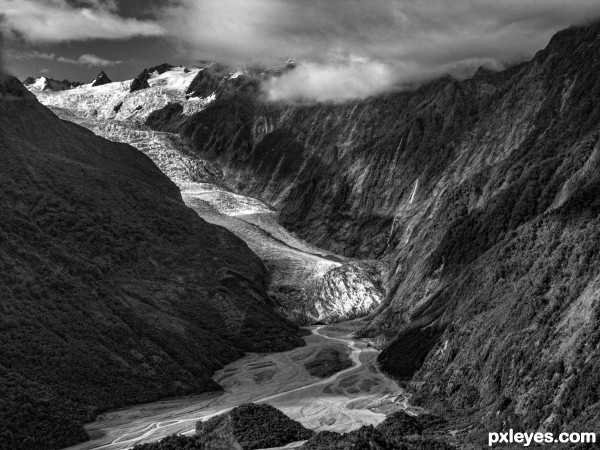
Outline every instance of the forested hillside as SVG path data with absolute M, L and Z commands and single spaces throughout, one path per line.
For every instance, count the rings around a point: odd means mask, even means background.
M 88 438 L 82 425 L 102 410 L 165 397 L 220 389 L 211 378 L 214 371 L 248 351 L 284 350 L 302 344 L 297 328 L 274 311 L 273 302 L 266 294 L 268 275 L 262 263 L 239 238 L 222 228 L 206 223 L 183 204 L 178 188 L 142 153 L 127 145 L 110 142 L 77 125 L 59 120 L 13 77 L 0 76 L 0 310 L 0 448 L 14 450 L 57 449 Z

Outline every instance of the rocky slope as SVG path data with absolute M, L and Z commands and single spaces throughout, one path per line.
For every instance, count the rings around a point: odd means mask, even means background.
M 285 225 L 313 243 L 345 255 L 383 258 L 388 264 L 387 298 L 364 331 L 385 347 L 380 359 L 385 370 L 409 381 L 414 402 L 456 416 L 470 415 L 467 424 L 492 429 L 595 429 L 600 405 L 598 302 L 600 277 L 599 218 L 600 173 L 598 169 L 600 129 L 600 25 L 563 30 L 532 60 L 495 74 L 482 69 L 471 79 L 460 81 L 445 77 L 411 92 L 397 93 L 343 105 L 265 105 L 260 99 L 256 77 L 241 74 L 233 88 L 229 80 L 205 78 L 193 90 L 198 95 L 218 99 L 190 118 L 177 103 L 149 115 L 147 124 L 156 129 L 179 133 L 203 156 L 215 162 L 240 191 L 254 195 L 276 206 Z
M 245 243 L 223 228 L 206 223 L 183 204 L 179 190 L 147 157 L 130 146 L 107 141 L 72 123 L 60 121 L 14 78 L 0 75 L 0 305 L 0 449 L 55 449 L 87 438 L 82 425 L 101 410 L 153 399 L 219 389 L 211 377 L 214 371 L 249 351 L 279 351 L 302 344 L 297 328 L 274 311 L 275 304 L 267 294 L 268 271 Z

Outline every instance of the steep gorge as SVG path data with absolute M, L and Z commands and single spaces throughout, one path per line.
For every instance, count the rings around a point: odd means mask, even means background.
M 303 344 L 298 328 L 275 311 L 277 305 L 267 293 L 268 272 L 258 257 L 236 236 L 203 220 L 184 205 L 179 189 L 145 155 L 128 145 L 110 142 L 75 124 L 58 119 L 14 78 L 0 73 L 0 305 L 0 450 L 29 450 L 62 448 L 88 438 L 83 426 L 101 411 L 160 398 L 218 390 L 220 386 L 212 379 L 213 372 L 250 351 L 284 351 Z
M 527 429 L 592 429 L 598 425 L 600 403 L 598 305 L 600 270 L 600 202 L 599 140 L 600 136 L 600 25 L 561 31 L 531 60 L 495 74 L 481 68 L 473 78 L 461 82 L 448 77 L 414 90 L 341 105 L 285 105 L 261 103 L 253 75 L 221 82 L 203 74 L 193 91 L 204 97 L 214 94 L 217 100 L 192 116 L 183 115 L 181 105 L 173 104 L 148 116 L 147 124 L 156 129 L 180 133 L 201 156 L 215 162 L 239 191 L 261 198 L 278 208 L 282 223 L 310 242 L 340 254 L 381 259 L 388 263 L 387 298 L 362 331 L 384 347 L 379 360 L 386 371 L 407 381 L 414 402 L 460 420 L 494 429 L 510 426 Z

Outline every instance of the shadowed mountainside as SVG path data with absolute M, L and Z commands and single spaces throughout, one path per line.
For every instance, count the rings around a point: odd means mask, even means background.
M 150 114 L 147 123 L 154 128 L 181 133 L 201 154 L 220 165 L 226 179 L 233 180 L 238 190 L 262 198 L 280 209 L 283 224 L 311 242 L 344 255 L 385 258 L 389 266 L 387 298 L 362 333 L 376 338 L 385 348 L 379 360 L 387 372 L 409 381 L 414 403 L 451 414 L 471 416 L 467 424 L 479 423 L 487 429 L 519 428 L 544 430 L 591 429 L 599 425 L 600 391 L 599 351 L 600 239 L 600 146 L 600 25 L 562 30 L 534 59 L 495 74 L 482 69 L 470 80 L 441 79 L 411 92 L 398 93 L 341 105 L 287 105 L 262 103 L 252 81 L 235 80 L 240 89 L 203 80 L 200 86 L 220 90 L 216 101 L 192 117 L 184 117 L 178 104 Z
M 142 153 L 127 145 L 110 142 L 75 124 L 59 120 L 13 77 L 0 76 L 0 332 L 0 449 L 57 449 L 88 438 L 81 424 L 102 410 L 165 397 L 220 389 L 211 378 L 213 372 L 248 351 L 279 351 L 303 344 L 297 328 L 274 311 L 274 303 L 266 293 L 268 272 L 243 241 L 224 229 L 207 223 L 184 205 L 177 187 Z

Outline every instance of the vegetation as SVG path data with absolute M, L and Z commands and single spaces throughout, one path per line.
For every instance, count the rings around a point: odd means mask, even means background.
M 357 430 L 342 434 L 326 431 L 317 434 L 300 447 L 301 450 L 352 450 L 356 449 L 373 450 L 452 450 L 456 448 L 444 442 L 417 436 L 405 436 L 400 429 L 400 435 L 393 433 L 399 430 L 386 427 L 385 431 L 381 429 L 381 424 L 377 427 L 369 426 L 364 426 Z
M 173 435 L 156 442 L 145 444 L 139 444 L 133 447 L 133 450 L 209 450 L 202 441 L 202 438 L 195 436 L 190 437 L 183 435 Z
M 416 418 L 402 411 L 398 411 L 387 416 L 385 420 L 377 427 L 382 433 L 391 438 L 397 438 L 412 435 L 420 435 L 423 431 L 424 427 L 418 418 Z
M 364 426 L 359 429 L 342 435 L 334 432 L 324 431 L 317 434 L 300 447 L 301 450 L 347 450 L 354 449 L 377 450 L 395 450 L 396 447 L 378 430 L 372 426 Z
M 301 343 L 296 327 L 274 312 L 266 292 L 267 273 L 259 260 L 240 240 L 225 230 L 205 223 L 182 203 L 178 190 L 144 155 L 129 146 L 108 142 L 73 124 L 62 122 L 33 99 L 23 95 L 22 101 L 0 102 L 0 336 L 0 448 L 9 450 L 48 450 L 65 447 L 88 438 L 82 426 L 102 410 L 174 396 L 220 389 L 211 378 L 213 371 L 247 351 L 284 350 Z
M 385 370 L 402 378 L 415 359 L 403 353 L 413 342 L 412 336 L 439 330 L 411 374 L 411 401 L 450 416 L 468 415 L 478 429 L 538 429 L 541 425 L 552 431 L 597 429 L 600 400 L 597 345 L 600 340 L 598 294 L 600 226 L 600 178 L 597 170 L 600 114 L 600 86 L 592 72 L 599 69 L 600 25 L 585 28 L 575 28 L 559 33 L 533 63 L 520 66 L 512 79 L 502 81 L 504 88 L 488 99 L 490 108 L 500 117 L 515 117 L 513 128 L 501 124 L 494 133 L 475 132 L 460 144 L 478 153 L 494 139 L 499 140 L 488 149 L 507 149 L 490 166 L 463 168 L 463 182 L 449 185 L 439 200 L 438 212 L 419 225 L 423 233 L 412 241 L 414 247 L 398 252 L 396 263 L 399 268 L 395 312 L 404 312 L 410 324 L 397 322 L 397 334 L 380 358 Z M 523 133 L 510 147 L 504 147 L 510 129 Z M 474 131 L 489 121 L 482 115 L 473 126 Z M 484 87 L 475 79 L 466 83 L 476 91 Z M 537 88 L 528 82 L 536 69 Z M 401 271 L 406 267 L 418 266 L 423 261 L 418 270 Z
M 256 404 L 242 404 L 228 413 L 213 417 L 205 422 L 198 422 L 196 432 L 199 437 L 215 446 L 222 442 L 234 442 L 246 450 L 282 446 L 292 442 L 309 439 L 314 433 L 304 427 L 298 422 L 291 419 L 280 411 L 270 405 Z

